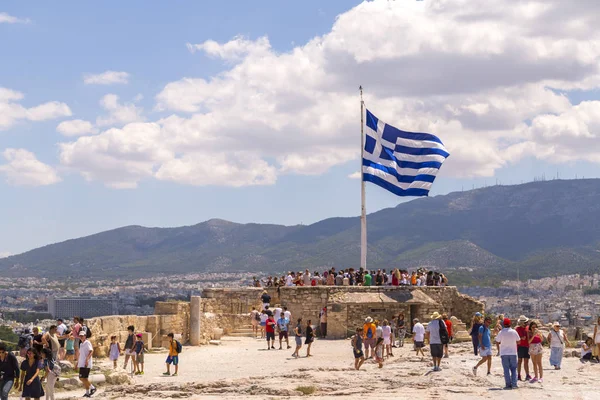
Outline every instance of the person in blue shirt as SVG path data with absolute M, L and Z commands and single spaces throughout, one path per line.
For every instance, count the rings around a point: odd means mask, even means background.
M 486 316 L 483 324 L 479 328 L 478 336 L 479 348 L 479 353 L 482 358 L 474 368 L 473 366 L 473 374 L 476 375 L 477 373 L 477 368 L 481 365 L 487 362 L 487 375 L 491 375 L 492 353 L 491 333 L 490 328 L 492 321 L 491 317 Z
M 277 326 L 279 333 L 279 348 L 281 351 L 282 347 L 282 340 L 285 338 L 288 350 L 292 347 L 289 344 L 289 337 L 288 333 L 289 329 L 289 325 L 290 321 L 287 319 L 283 313 L 282 314 L 281 312 L 280 317 L 277 321 Z

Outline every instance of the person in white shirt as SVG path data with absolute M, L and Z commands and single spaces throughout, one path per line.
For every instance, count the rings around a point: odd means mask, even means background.
M 292 321 L 291 318 L 291 312 L 289 311 L 288 310 L 286 306 L 284 306 L 283 309 L 283 313 L 286 319 L 289 319 L 287 320 Z
M 286 286 L 293 286 L 293 278 L 290 272 L 286 277 Z
M 64 335 L 68 328 L 67 327 L 64 323 L 63 319 L 59 318 L 58 320 L 57 318 L 57 328 L 56 332 L 58 336 L 59 340 L 60 347 L 58 355 L 58 359 L 56 361 L 65 359 L 66 353 L 65 345 L 66 341 L 66 336 Z
M 561 329 L 560 323 L 556 321 L 553 324 L 553 328 L 549 333 L 547 339 L 550 344 L 551 350 L 550 360 L 550 364 L 555 367 L 556 370 L 560 370 L 565 346 L 565 343 L 570 346 L 570 343 L 568 339 L 566 334 Z
M 306 269 L 304 274 L 303 275 L 304 286 L 311 286 L 311 275 L 308 269 Z
M 276 321 L 280 319 L 282 311 L 279 304 L 276 304 L 274 310 L 273 308 L 274 317 Z
M 79 378 L 83 385 L 86 390 L 84 397 L 91 397 L 96 391 L 96 387 L 90 383 L 89 379 L 89 375 L 91 370 L 93 366 L 93 347 L 86 335 L 86 332 L 82 330 L 79 334 L 79 337 L 81 341 L 79 351 L 79 356 L 77 365 L 79 366 Z
M 413 321 L 414 326 L 412 331 L 414 335 L 413 339 L 417 356 L 421 353 L 422 357 L 424 357 L 423 347 L 424 347 L 425 328 L 419 321 L 416 317 Z
M 495 339 L 500 345 L 500 354 L 504 371 L 505 385 L 504 389 L 507 390 L 518 388 L 517 381 L 517 345 L 521 340 L 519 335 L 515 330 L 511 328 L 511 322 L 509 318 L 505 318 L 503 322 L 504 327 L 498 334 Z

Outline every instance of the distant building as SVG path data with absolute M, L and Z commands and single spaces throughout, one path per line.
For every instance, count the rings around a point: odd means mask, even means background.
M 55 318 L 60 318 L 69 319 L 75 316 L 79 316 L 83 318 L 89 318 L 101 316 L 118 315 L 118 298 L 82 297 L 68 297 L 62 298 L 48 297 L 48 312 Z

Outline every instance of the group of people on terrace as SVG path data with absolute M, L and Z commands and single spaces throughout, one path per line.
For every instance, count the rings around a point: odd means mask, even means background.
M 411 272 L 397 268 L 392 269 L 389 273 L 385 269 L 369 270 L 361 268 L 357 270 L 350 268 L 337 271 L 335 267 L 320 273 L 317 270 L 312 273 L 308 270 L 296 272 L 291 271 L 281 277 L 275 276 L 269 276 L 261 281 L 255 277 L 254 282 L 255 287 L 312 286 L 324 285 L 333 286 L 448 286 L 448 280 L 446 276 L 442 273 L 434 271 L 428 271 L 422 268 Z

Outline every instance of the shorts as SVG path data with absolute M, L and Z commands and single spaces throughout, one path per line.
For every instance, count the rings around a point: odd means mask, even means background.
M 267 326 L 266 325 L 266 321 L 264 322 L 260 322 L 260 326 L 263 327 Z
M 125 354 L 126 356 L 130 356 L 134 358 L 135 358 L 136 354 L 134 350 L 132 349 L 125 349 Z
M 443 345 L 441 344 L 430 344 L 430 348 L 431 356 L 434 358 L 442 358 L 443 356 Z
M 367 338 L 363 340 L 363 341 L 365 348 L 366 349 L 370 348 L 374 349 L 375 347 L 375 339 L 373 338 Z
M 302 344 L 302 337 L 300 336 L 295 336 L 295 341 L 297 346 L 301 346 Z
M 64 339 L 59 339 L 59 344 L 62 349 L 63 347 L 64 349 L 65 345 L 66 340 Z
M 74 355 L 75 353 L 75 351 L 73 350 L 66 350 L 66 354 L 69 355 Z
M 135 357 L 136 362 L 141 363 L 143 364 L 144 362 L 144 353 L 138 353 L 140 354 L 136 354 Z
M 415 341 L 414 344 L 416 349 L 423 348 L 424 346 L 424 342 L 422 341 Z
M 175 356 L 168 356 L 166 360 L 166 364 L 172 364 L 176 366 L 178 365 L 178 357 L 177 355 Z
M 386 345 L 391 345 L 391 337 L 384 337 L 383 344 Z
M 491 347 L 486 347 L 484 351 L 480 346 L 479 348 L 479 355 L 482 357 L 493 356 Z
M 267 341 L 271 340 L 275 340 L 275 333 L 273 332 L 266 332 L 266 339 Z
M 518 346 L 517 351 L 518 349 L 518 358 L 525 359 L 530 359 L 529 348 L 529 347 L 522 346 Z
M 280 340 L 285 338 L 286 340 L 288 337 L 288 332 L 286 331 L 280 331 L 279 334 L 279 338 Z
M 79 349 L 81 340 L 78 338 L 74 338 L 74 349 L 78 350 Z
M 353 352 L 355 358 L 358 359 L 365 356 L 364 355 L 364 354 L 362 350 L 360 350 L 354 349 Z
M 92 369 L 88 368 L 79 368 L 79 378 L 86 379 L 89 377 L 90 371 Z
M 544 350 L 541 343 L 531 343 L 529 349 L 529 354 L 532 355 L 540 355 L 544 353 Z

